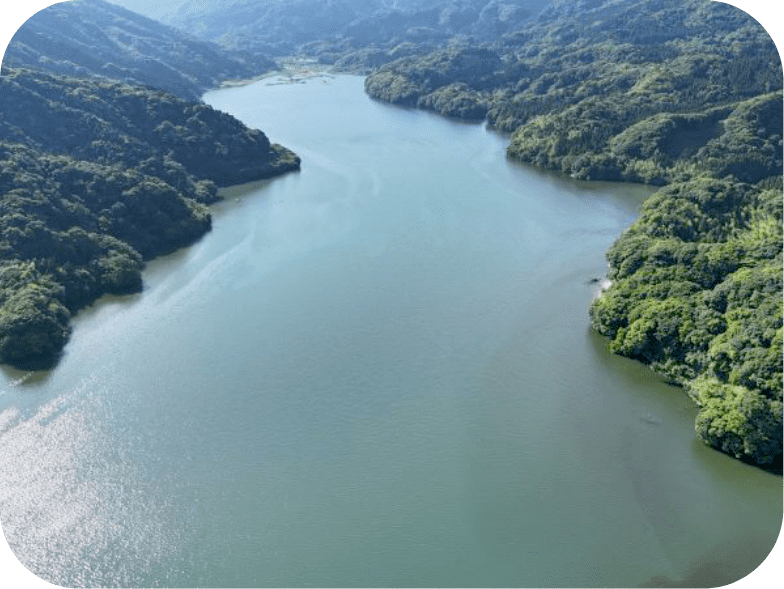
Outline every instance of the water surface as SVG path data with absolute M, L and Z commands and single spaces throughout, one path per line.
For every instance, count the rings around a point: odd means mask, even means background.
M 604 274 L 606 249 L 636 215 L 647 188 L 578 182 L 507 162 L 504 139 L 482 128 L 373 102 L 363 94 L 361 77 L 339 76 L 290 85 L 260 83 L 208 93 L 204 99 L 299 153 L 304 163 L 300 173 L 227 191 L 227 201 L 215 207 L 213 231 L 197 244 L 148 265 L 144 294 L 104 300 L 80 315 L 61 364 L 51 372 L 27 373 L 5 368 L 0 391 L 0 510 L 5 536 L 18 558 L 39 576 L 62 586 L 555 586 L 720 585 L 743 577 L 766 557 L 781 528 L 781 479 L 714 452 L 693 439 L 694 409 L 686 397 L 638 364 L 606 353 L 604 341 L 590 331 L 587 312 L 596 287 L 589 281 Z

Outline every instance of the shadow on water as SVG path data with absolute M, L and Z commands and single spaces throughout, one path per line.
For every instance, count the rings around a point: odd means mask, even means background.
M 658 381 L 663 385 L 671 386 L 677 388 L 641 362 L 610 352 L 608 348 L 609 340 L 591 328 L 588 328 L 586 336 L 589 340 L 590 349 L 594 352 L 594 360 L 606 368 L 611 373 L 616 374 L 630 385 L 636 386 L 654 381 Z M 685 395 L 682 389 L 677 389 Z
M 674 393 L 681 394 L 686 398 L 688 397 L 685 391 L 680 387 L 674 384 L 668 383 L 666 379 L 640 362 L 611 353 L 608 349 L 607 339 L 591 329 L 588 335 L 595 357 L 596 361 L 604 365 L 624 379 L 629 381 L 630 388 L 634 388 L 647 379 L 657 379 L 664 385 L 672 388 Z M 745 457 L 737 460 L 743 463 L 777 476 L 784 474 L 784 467 L 783 458 L 780 454 L 772 464 L 759 464 Z M 640 420 L 652 424 L 658 424 L 658 420 L 648 414 L 640 415 Z M 717 453 L 722 451 L 713 448 Z M 698 410 L 694 405 L 694 411 Z
M 739 547 L 736 552 L 726 554 L 724 559 L 714 554 L 695 565 L 684 576 L 677 578 L 660 575 L 654 576 L 638 587 L 680 587 L 685 588 L 722 587 L 739 581 L 755 571 L 765 560 L 759 561 L 749 555 L 743 547 Z M 739 575 L 738 571 L 745 571 Z
M 55 358 L 43 359 L 36 359 L 19 363 L 15 366 L 5 364 L 0 366 L 0 370 L 11 387 L 21 387 L 36 386 L 47 383 L 52 375 L 54 369 L 62 358 L 62 354 L 58 354 Z

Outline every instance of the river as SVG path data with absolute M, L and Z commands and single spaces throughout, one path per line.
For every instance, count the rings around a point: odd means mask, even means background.
M 576 181 L 506 161 L 506 140 L 482 127 L 374 102 L 363 93 L 360 76 L 322 76 L 292 85 L 273 78 L 205 94 L 205 101 L 262 130 L 303 157 L 302 172 L 226 191 L 226 201 L 214 207 L 213 230 L 197 244 L 148 264 L 143 294 L 103 299 L 79 315 L 62 361 L 51 371 L 27 373 L 5 367 L 0 376 L 0 516 L 10 548 L 27 567 L 45 580 L 68 586 L 568 586 L 719 585 L 741 578 L 763 561 L 779 536 L 782 514 L 782 480 L 705 447 L 694 436 L 695 409 L 680 390 L 666 385 L 642 365 L 607 353 L 604 341 L 589 329 L 588 310 L 611 243 L 634 219 L 648 188 Z

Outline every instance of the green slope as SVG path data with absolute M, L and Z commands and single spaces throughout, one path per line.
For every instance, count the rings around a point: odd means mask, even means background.
M 217 187 L 271 177 L 299 167 L 299 158 L 281 146 L 272 144 L 261 131 L 249 129 L 232 117 L 204 105 L 149 88 L 90 78 L 69 78 L 36 71 L 6 68 L 0 79 L 0 347 L 0 361 L 23 366 L 53 363 L 68 338 L 70 315 L 104 294 L 139 291 L 143 261 L 193 242 L 210 229 L 209 204 L 217 200 Z
M 773 468 L 781 468 L 782 408 L 782 73 L 780 55 L 763 28 L 741 11 L 725 4 L 703 0 L 557 0 L 527 27 L 482 46 L 466 44 L 398 60 L 380 68 L 366 80 L 366 91 L 375 98 L 399 104 L 431 109 L 444 115 L 488 120 L 491 125 L 510 134 L 509 157 L 585 179 L 638 181 L 664 186 L 644 204 L 640 219 L 608 251 L 610 287 L 590 309 L 594 327 L 609 338 L 612 351 L 638 359 L 684 387 L 700 408 L 695 430 L 702 440 L 736 457 Z
M 43 69 L 49 72 L 82 77 L 90 75 L 105 77 L 162 89 L 183 97 L 198 98 L 207 89 L 218 86 L 222 80 L 247 78 L 274 68 L 275 63 L 258 54 L 251 61 L 241 52 L 231 52 L 213 43 L 196 38 L 103 0 L 72 0 L 52 5 L 33 16 L 16 32 L 3 58 L 3 66 Z

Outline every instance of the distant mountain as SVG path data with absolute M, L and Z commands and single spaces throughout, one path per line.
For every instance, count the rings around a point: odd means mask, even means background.
M 430 47 L 442 45 L 457 37 L 472 42 L 481 42 L 518 29 L 547 5 L 549 0 L 434 0 L 427 2 L 416 0 L 225 0 L 221 3 L 204 0 L 187 0 L 176 3 L 177 9 L 160 17 L 168 24 L 220 43 L 226 47 L 250 52 L 283 55 L 296 53 L 302 50 L 332 62 L 370 48 L 390 50 L 402 44 Z M 376 65 L 382 56 L 373 53 L 371 65 Z M 362 61 L 355 56 L 354 62 Z
M 27 21 L 15 34 L 3 58 L 3 66 L 43 69 L 50 72 L 76 76 L 96 75 L 154 87 L 185 97 L 197 98 L 207 89 L 215 87 L 223 80 L 248 78 L 274 68 L 276 64 L 258 53 L 251 60 L 239 52 L 231 52 L 211 42 L 197 39 L 163 24 L 102 0 L 72 0 L 50 6 Z
M 108 0 L 109 2 L 123 7 L 134 12 L 156 20 L 164 21 L 166 16 L 172 14 L 189 0 Z

